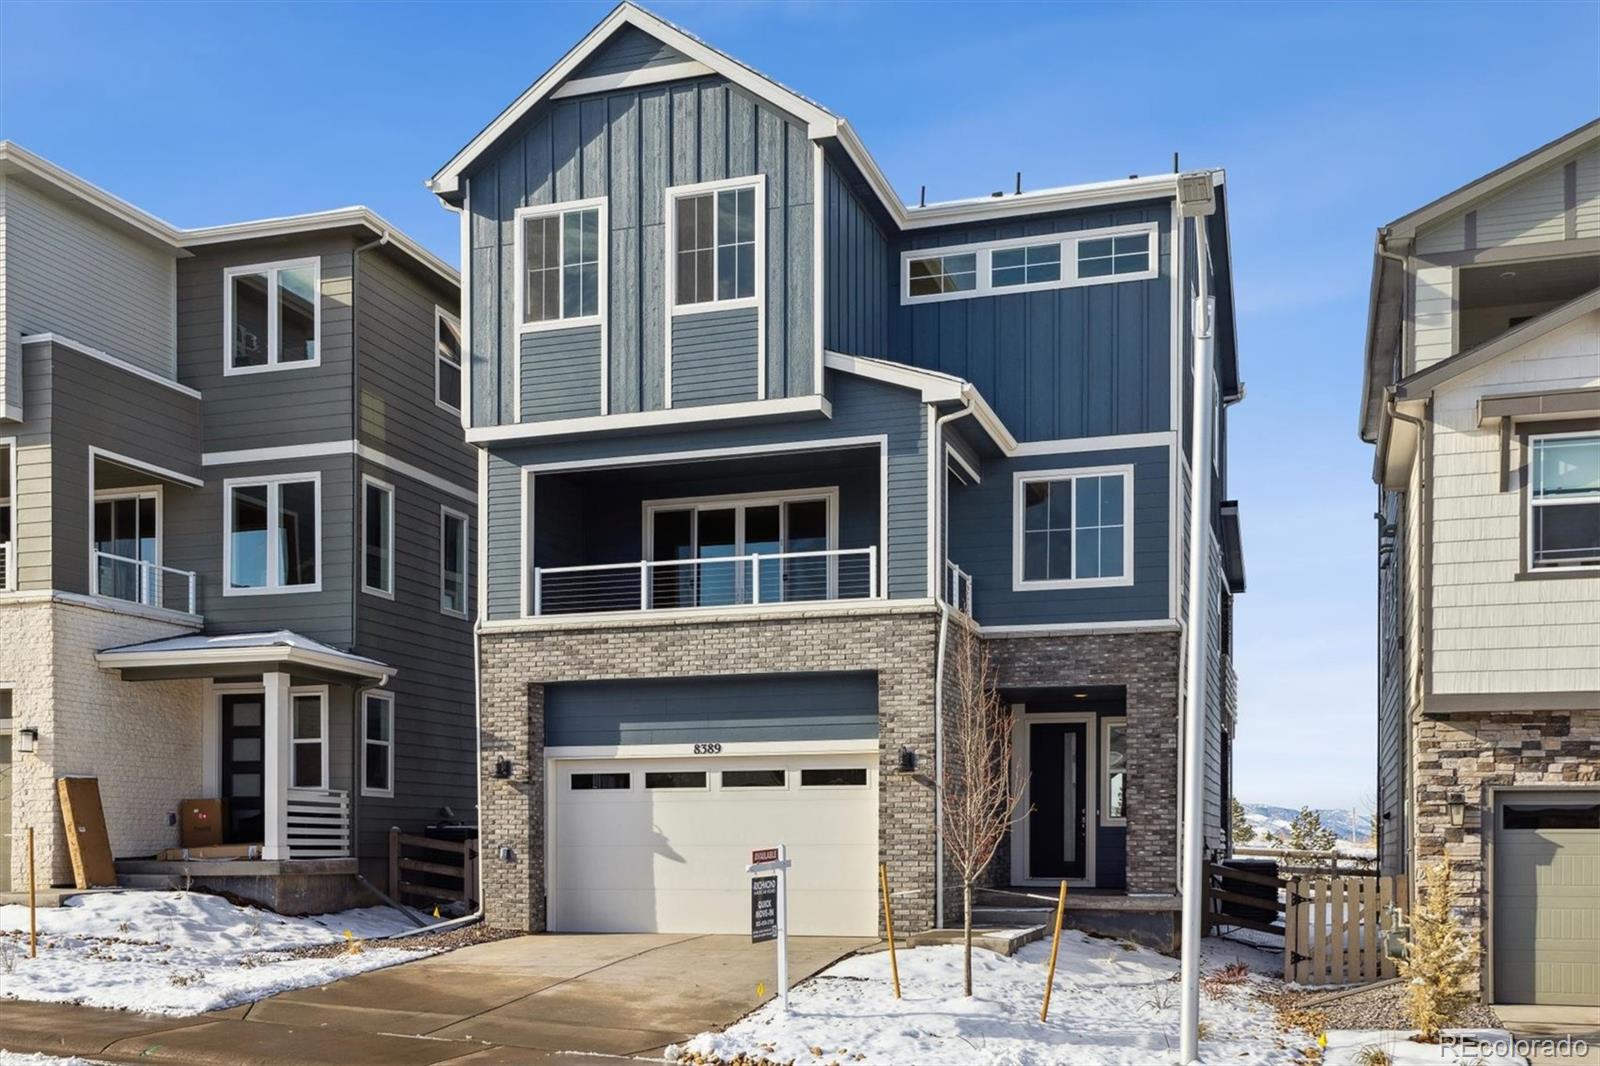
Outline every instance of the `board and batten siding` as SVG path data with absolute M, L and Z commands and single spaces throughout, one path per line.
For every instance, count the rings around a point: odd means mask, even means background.
M 472 490 L 477 479 L 475 450 L 466 443 L 459 415 L 436 404 L 435 307 L 458 316 L 459 290 L 433 278 L 425 281 L 377 248 L 361 253 L 357 267 L 356 322 L 358 411 L 357 440 L 391 457 Z
M 4 226 L 4 332 L 7 367 L 17 366 L 20 336 L 54 332 L 168 379 L 175 376 L 174 264 L 177 252 L 140 241 L 46 194 L 25 180 L 6 179 L 0 211 Z
M 847 740 L 876 738 L 878 730 L 878 677 L 869 671 L 844 673 L 811 673 L 555 683 L 545 686 L 545 745 L 550 746 L 615 746 L 635 744 L 742 743 Z
M 600 326 L 589 325 L 557 330 L 530 332 L 520 336 L 521 379 L 523 386 L 520 404 L 522 422 L 536 422 L 598 415 L 602 413 L 602 386 L 601 359 L 603 344 Z
M 830 159 L 826 165 L 824 180 L 824 267 L 823 290 L 824 346 L 830 350 L 876 358 L 888 358 L 890 351 L 889 333 L 898 300 L 899 263 L 894 244 L 840 167 Z
M 995 459 L 984 463 L 981 484 L 953 487 L 948 501 L 951 558 L 973 577 L 975 614 L 981 625 L 991 626 L 1157 620 L 1171 618 L 1169 567 L 1170 507 L 1170 449 L 1154 447 Z M 1127 586 L 1013 590 L 1014 537 L 1019 516 L 1014 505 L 1014 477 L 1018 472 L 1106 467 L 1132 465 L 1133 583 Z
M 1434 397 L 1431 556 L 1432 693 L 1600 692 L 1600 579 L 1516 580 L 1521 564 L 1521 534 L 1525 513 L 1520 490 L 1499 491 L 1500 445 L 1496 427 L 1480 427 L 1476 403 L 1485 394 L 1600 387 L 1600 313 L 1592 313 L 1437 388 Z
M 962 377 L 978 388 L 1018 440 L 1033 441 L 1157 431 L 1171 428 L 1173 250 L 1170 202 L 1160 201 L 907 234 L 894 256 L 895 288 L 890 335 L 892 359 Z M 1145 222 L 1158 223 L 1159 275 L 1147 280 L 1092 284 L 1024 293 L 905 305 L 899 304 L 900 253 L 1014 238 L 1051 235 Z
M 672 399 L 674 407 L 689 407 L 723 403 L 746 402 L 758 399 L 758 367 L 756 359 L 759 332 L 757 308 L 740 308 L 731 310 L 675 316 L 672 323 Z
M 768 397 L 814 394 L 813 251 L 814 150 L 803 124 L 718 78 L 547 101 L 479 161 L 467 178 L 473 425 L 512 423 L 521 404 L 514 394 L 514 362 L 522 353 L 515 316 L 515 212 L 519 207 L 607 197 L 605 332 L 609 413 L 664 409 L 669 315 L 666 303 L 667 188 L 732 177 L 765 175 L 766 196 L 765 353 Z M 545 386 L 539 379 L 523 376 L 524 396 Z
M 354 433 L 354 358 L 352 336 L 352 277 L 353 239 L 343 236 L 326 236 L 264 246 L 257 242 L 198 249 L 194 258 L 181 261 L 178 268 L 179 344 L 179 380 L 203 393 L 203 437 L 205 451 L 230 451 L 353 439 Z M 321 311 L 319 364 L 248 374 L 224 375 L 224 272 L 225 268 L 313 257 L 320 258 Z
M 522 497 L 520 468 L 540 464 L 595 461 L 611 458 L 734 448 L 759 456 L 764 445 L 816 440 L 823 449 L 831 439 L 881 435 L 887 436 L 888 544 L 881 554 L 891 599 L 928 596 L 927 551 L 927 413 L 915 391 L 832 372 L 827 378 L 833 418 L 710 428 L 682 428 L 672 432 L 534 445 L 497 445 L 488 447 L 487 550 L 487 616 L 494 620 L 520 617 Z M 747 492 L 762 488 L 753 482 Z

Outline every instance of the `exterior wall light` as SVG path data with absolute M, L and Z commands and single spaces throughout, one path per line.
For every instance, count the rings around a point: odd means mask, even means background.
M 501 757 L 496 760 L 494 768 L 494 777 L 498 779 L 508 779 L 512 776 L 513 770 L 513 765 L 511 760 L 505 757 Z
M 897 772 L 904 774 L 914 773 L 916 766 L 916 754 L 910 747 L 903 747 L 898 754 Z
M 36 752 L 39 734 L 37 729 L 32 727 L 25 727 L 17 730 L 17 752 L 21 754 L 31 754 Z
M 1455 827 L 1462 827 L 1464 823 L 1466 810 L 1466 800 L 1464 794 L 1460 792 L 1451 792 L 1447 798 L 1447 807 L 1451 825 Z

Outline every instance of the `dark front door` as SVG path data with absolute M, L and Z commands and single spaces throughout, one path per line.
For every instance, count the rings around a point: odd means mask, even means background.
M 263 729 L 264 697 L 259 694 L 222 696 L 222 793 L 227 802 L 227 843 L 262 843 L 264 836 L 263 789 L 263 770 L 264 734 Z
M 1029 723 L 1029 780 L 1032 810 L 1026 821 L 1029 835 L 1028 877 L 1045 879 L 1081 879 L 1087 875 L 1087 728 L 1085 723 Z

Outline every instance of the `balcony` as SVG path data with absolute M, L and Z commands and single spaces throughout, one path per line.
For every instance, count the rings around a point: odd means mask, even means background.
M 628 611 L 652 611 L 825 602 L 874 598 L 879 584 L 877 546 L 865 548 L 784 552 L 621 563 L 533 568 L 530 611 L 538 616 Z
M 92 591 L 93 595 L 135 603 L 145 606 L 179 611 L 192 615 L 197 614 L 197 575 L 193 572 L 165 566 L 153 562 L 96 550 L 93 554 Z

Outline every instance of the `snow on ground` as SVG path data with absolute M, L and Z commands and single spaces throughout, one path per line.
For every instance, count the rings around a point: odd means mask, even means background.
M 51 1056 L 39 1053 L 16 1053 L 0 1048 L 0 1066 L 95 1066 L 93 1061 L 74 1056 L 70 1057 Z
M 1371 1048 L 1381 1051 L 1393 1066 L 1448 1066 L 1458 1063 L 1473 1066 L 1527 1066 L 1528 1060 L 1517 1052 L 1510 1034 L 1504 1030 L 1445 1030 L 1441 1044 L 1424 1044 L 1411 1040 L 1411 1032 L 1334 1030 L 1326 1034 L 1324 1066 L 1362 1066 L 1372 1058 Z
M 887 952 L 849 957 L 791 991 L 787 1018 L 774 1000 L 723 1032 L 701 1034 L 668 1056 L 730 1060 L 741 1054 L 804 1066 L 818 1062 L 982 1066 L 1043 1066 L 1047 1064 L 1150 1064 L 1176 1062 L 1179 1039 L 1178 961 L 1128 944 L 1065 930 L 1063 934 L 1048 1022 L 1038 1021 L 1050 951 L 1049 940 L 1031 943 L 1010 959 L 981 949 L 973 952 L 974 997 L 961 995 L 962 950 L 954 944 L 898 952 L 903 999 L 893 999 Z M 1255 994 L 1275 983 L 1257 973 L 1202 995 L 1201 1018 L 1208 1031 L 1201 1045 L 1203 1060 L 1244 1065 L 1293 1063 L 1315 1042 L 1303 1033 L 1280 1033 L 1272 1009 Z M 1272 963 L 1270 957 L 1253 946 L 1207 940 L 1203 972 L 1210 974 L 1237 960 L 1255 968 Z
M 132 891 L 84 894 L 67 899 L 61 907 L 38 910 L 39 957 L 28 958 L 26 906 L 0 906 L 0 999 L 71 1003 L 173 1015 L 190 1015 L 253 1001 L 280 991 L 325 983 L 349 975 L 414 959 L 432 952 L 373 943 L 416 927 L 391 908 L 366 908 L 315 917 L 284 917 L 268 911 L 237 906 L 219 897 L 200 893 Z M 326 957 L 298 957 L 296 953 L 350 942 L 361 941 L 359 952 L 321 952 Z

